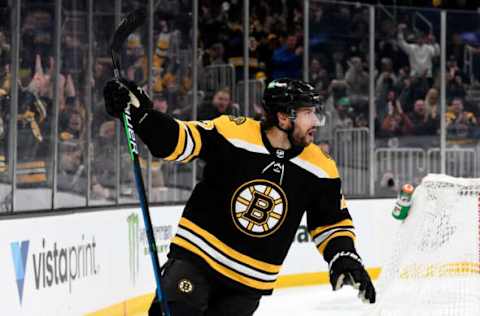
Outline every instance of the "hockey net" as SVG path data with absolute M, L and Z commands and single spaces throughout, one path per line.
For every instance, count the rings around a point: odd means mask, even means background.
M 412 204 L 408 217 L 401 223 L 392 248 L 392 253 L 384 265 L 377 285 L 378 301 L 367 314 L 371 315 L 394 316 L 414 315 L 419 316 L 429 315 L 442 316 L 467 316 L 480 315 L 480 179 L 456 178 L 444 175 L 431 174 L 424 178 L 421 184 L 414 192 Z

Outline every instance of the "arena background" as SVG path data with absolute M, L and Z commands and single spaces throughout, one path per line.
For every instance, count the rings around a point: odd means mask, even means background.
M 356 205 L 375 199 L 375 208 L 354 211 L 363 213 L 359 221 L 366 223 L 378 214 L 386 221 L 393 202 L 395 196 L 403 183 L 418 184 L 427 173 L 442 173 L 459 177 L 480 177 L 480 21 L 477 1 L 384 1 L 350 2 L 310 0 L 257 1 L 241 0 L 221 1 L 127 0 L 105 1 L 20 0 L 0 2 L 0 225 L 9 232 L 2 237 L 2 248 L 13 303 L 18 304 L 20 277 L 12 264 L 12 244 L 22 245 L 21 241 L 36 239 L 39 254 L 49 252 L 43 236 L 61 231 L 59 238 L 70 244 L 91 244 L 86 234 L 69 235 L 78 216 L 92 216 L 91 222 L 138 208 L 130 160 L 120 125 L 105 113 L 102 91 L 105 82 L 113 76 L 108 46 L 115 28 L 126 13 L 141 6 L 148 8 L 147 22 L 127 40 L 122 57 L 124 76 L 143 85 L 154 100 L 155 109 L 184 120 L 209 119 L 221 113 L 262 118 L 262 90 L 270 80 L 284 76 L 308 80 L 321 92 L 328 113 L 326 126 L 319 130 L 316 142 L 337 161 L 343 181 L 343 193 Z M 161 161 L 151 157 L 142 144 L 141 163 L 150 203 L 155 206 L 182 207 L 202 173 L 202 163 L 183 165 Z M 414 63 L 418 41 L 431 48 L 432 58 L 420 65 Z M 126 298 L 116 296 L 90 308 L 92 312 Z M 104 219 L 93 234 L 108 228 L 108 221 Z M 33 256 L 25 267 L 33 273 Z M 50 226 L 35 225 L 51 218 Z M 379 262 L 373 261 L 370 268 L 378 268 Z M 143 293 L 152 287 L 147 280 Z M 14 232 L 15 225 L 25 225 Z M 378 254 L 372 249 L 372 259 Z

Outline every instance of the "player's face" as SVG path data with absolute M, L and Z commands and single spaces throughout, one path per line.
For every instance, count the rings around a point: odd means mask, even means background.
M 313 142 L 316 132 L 317 128 L 322 125 L 321 119 L 318 114 L 315 107 L 303 107 L 296 110 L 296 117 L 292 137 L 296 145 L 307 146 Z

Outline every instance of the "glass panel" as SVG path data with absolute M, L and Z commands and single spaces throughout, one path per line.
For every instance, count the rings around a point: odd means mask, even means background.
M 474 12 L 450 11 L 447 15 L 447 40 L 446 87 L 447 109 L 445 116 L 447 132 L 446 174 L 459 177 L 480 177 L 480 171 L 480 94 L 480 55 L 479 14 Z M 431 166 L 430 172 L 440 172 L 437 166 Z
M 156 12 L 154 16 L 153 67 L 153 82 L 152 91 L 155 110 L 170 114 L 179 119 L 188 121 L 193 119 L 192 112 L 193 95 L 192 88 L 192 31 L 192 1 L 161 1 L 162 14 Z M 186 201 L 193 187 L 193 163 L 181 164 L 152 158 L 152 184 L 151 201 L 166 203 Z M 202 92 L 198 95 L 202 97 Z
M 51 138 L 54 109 L 53 99 L 54 95 L 54 66 L 57 61 L 54 58 L 54 45 L 55 23 L 54 0 L 48 0 L 40 4 L 36 1 L 22 1 L 22 9 L 20 51 L 20 61 L 19 78 L 21 87 L 19 93 L 17 133 L 18 137 L 17 158 L 17 175 L 16 208 L 20 211 L 47 209 L 51 209 L 52 165 L 53 139 Z
M 377 7 L 375 20 L 376 28 L 376 71 L 378 75 L 375 83 L 376 105 L 375 184 L 376 196 L 395 196 L 404 183 L 419 184 L 421 180 L 428 172 L 429 157 L 435 152 L 435 163 L 439 165 L 440 159 L 439 151 L 440 141 L 439 133 L 440 123 L 440 44 L 440 11 L 408 8 Z
M 65 207 L 86 206 L 87 179 L 86 170 L 86 127 L 86 89 L 89 84 L 85 65 L 87 61 L 88 46 L 84 44 L 88 42 L 88 11 L 84 1 L 64 1 L 62 20 L 62 58 L 60 71 L 62 80 L 60 90 L 60 109 L 58 127 L 58 183 L 55 207 Z
M 320 1 L 310 1 L 310 44 L 309 51 L 310 61 L 309 80 L 321 93 L 325 101 L 325 108 L 327 112 L 327 118 L 325 126 L 319 128 L 316 141 L 326 152 L 331 154 L 336 161 L 343 181 L 343 191 L 346 197 L 367 195 L 369 186 L 369 77 L 369 6 L 343 4 Z
M 199 30 L 198 44 L 199 48 L 198 79 L 199 96 L 198 119 L 203 120 L 213 119 L 223 114 L 229 114 L 238 115 L 241 111 L 238 103 L 237 82 L 243 78 L 243 68 L 244 64 L 243 51 L 243 1 L 225 2 L 219 6 L 212 2 L 205 2 L 199 1 L 199 14 L 198 18 Z
M 147 53 L 148 45 L 148 22 L 145 20 L 143 24 L 133 33 L 129 35 L 123 48 L 121 58 L 121 64 L 123 76 L 127 79 L 134 82 L 148 91 Z M 119 203 L 123 204 L 130 203 L 139 203 L 133 170 L 133 163 L 129 154 L 127 141 L 123 127 L 120 130 L 120 192 Z M 145 190 L 148 191 L 147 171 L 148 161 L 148 151 L 144 144 L 138 139 L 139 153 L 140 151 L 139 159 L 142 170 L 142 174 Z M 140 5 L 138 1 L 130 0 L 124 0 L 122 3 L 122 15 L 125 16 L 134 10 L 141 7 L 145 8 L 147 1 L 143 1 Z
M 235 65 L 236 83 L 234 94 L 234 101 L 240 105 L 241 113 L 260 120 L 263 115 L 263 109 L 261 104 L 265 85 L 268 81 L 282 77 L 302 79 L 303 73 L 303 0 L 296 0 L 283 3 L 279 1 L 249 1 L 249 42 L 248 53 L 249 77 L 246 83 L 244 79 L 244 65 L 245 61 L 238 59 L 242 63 L 237 66 L 233 59 L 229 58 L 230 62 Z M 233 12 L 239 15 L 243 24 L 243 10 L 233 8 Z M 245 89 L 248 85 L 248 102 L 245 102 Z M 241 38 L 241 48 L 237 53 L 243 52 L 243 32 Z M 227 44 L 232 41 L 226 41 Z
M 12 38 L 13 32 L 11 26 L 8 24 L 13 13 L 10 7 L 0 8 L 0 21 L 3 21 L 0 33 L 0 213 L 10 211 L 11 205 L 11 177 L 9 173 L 8 163 L 9 155 L 9 149 L 8 145 L 10 135 L 9 131 L 10 125 L 10 103 L 11 93 L 12 75 L 10 71 L 11 67 L 11 54 Z
M 93 23 L 94 41 L 93 54 L 94 58 L 93 65 L 93 78 L 91 82 L 92 95 L 92 114 L 91 135 L 92 139 L 91 150 L 91 205 L 109 205 L 115 203 L 116 195 L 115 146 L 116 142 L 115 138 L 116 133 L 115 120 L 106 113 L 104 104 L 103 93 L 103 88 L 108 80 L 113 77 L 109 45 L 112 35 L 115 30 L 115 14 L 114 10 L 115 6 L 113 2 L 98 1 L 94 1 L 94 12 Z

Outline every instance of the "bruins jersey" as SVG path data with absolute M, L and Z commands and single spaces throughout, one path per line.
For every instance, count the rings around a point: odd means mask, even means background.
M 152 113 L 135 129 L 154 155 L 171 161 L 188 162 L 198 157 L 206 161 L 203 179 L 195 187 L 186 205 L 179 223 L 177 232 L 172 241 L 169 257 L 190 259 L 204 267 L 220 280 L 241 288 L 265 294 L 271 293 L 303 215 L 307 213 L 308 229 L 317 248 L 322 254 L 333 239 L 342 240 L 348 249 L 337 250 L 351 250 L 355 236 L 351 219 L 341 194 L 341 184 L 335 162 L 317 146 L 313 144 L 306 147 L 294 147 L 289 150 L 278 149 L 271 146 L 259 122 L 245 117 L 222 116 L 211 121 L 189 122 L 175 120 L 163 114 Z

